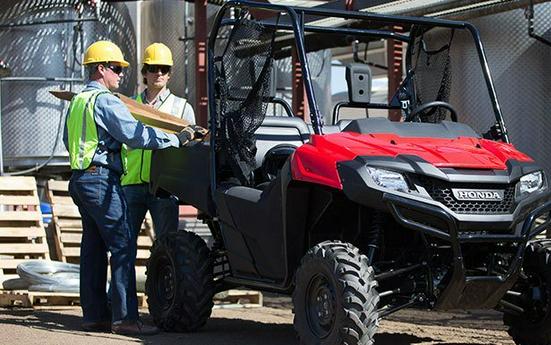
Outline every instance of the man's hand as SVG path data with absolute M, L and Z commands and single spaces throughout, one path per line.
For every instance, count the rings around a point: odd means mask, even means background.
M 197 125 L 193 125 L 189 126 L 192 127 L 194 131 L 194 138 L 197 139 L 205 137 L 208 132 L 208 130 L 207 129 Z
M 188 126 L 183 129 L 183 130 L 176 134 L 180 143 L 180 147 L 182 147 L 186 145 L 195 138 L 195 130 L 191 127 L 193 126 Z
M 189 125 L 176 135 L 180 141 L 180 145 L 181 147 L 186 145 L 191 141 L 195 139 L 200 139 L 205 137 L 205 136 L 208 132 L 208 130 L 200 126 L 196 125 Z

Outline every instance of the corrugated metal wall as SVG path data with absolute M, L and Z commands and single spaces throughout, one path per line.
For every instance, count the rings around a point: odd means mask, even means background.
M 549 97 L 551 88 L 551 48 L 529 37 L 527 33 L 527 23 L 523 9 L 520 9 L 470 20 L 479 28 L 488 57 L 490 68 L 496 87 L 498 96 L 513 144 L 522 151 L 530 155 L 551 174 L 551 145 L 548 145 L 551 128 L 551 102 Z M 461 73 L 454 72 L 453 88 L 457 91 L 452 96 L 451 103 L 458 108 L 461 117 L 479 131 L 485 131 L 493 120 L 489 100 L 476 57 L 476 53 L 464 35 L 455 38 L 455 48 L 452 52 L 452 58 L 457 62 L 453 65 L 462 68 Z M 536 31 L 545 35 L 551 34 L 551 4 L 536 5 Z

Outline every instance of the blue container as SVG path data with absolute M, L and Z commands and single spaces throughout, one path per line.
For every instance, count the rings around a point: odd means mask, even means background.
M 51 204 L 45 202 L 41 202 L 40 204 L 40 208 L 43 216 L 43 221 L 44 225 L 48 225 L 51 222 L 52 218 L 52 211 Z

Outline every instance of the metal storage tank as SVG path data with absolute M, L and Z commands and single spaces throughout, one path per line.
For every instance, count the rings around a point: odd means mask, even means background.
M 171 79 L 168 85 L 171 91 L 178 96 L 186 98 L 191 104 L 195 106 L 196 60 L 194 34 L 194 3 L 182 0 L 153 0 L 141 2 L 138 10 L 140 14 L 138 34 L 139 42 L 138 62 L 139 66 L 138 70 L 139 90 L 143 90 L 144 87 L 140 73 L 143 52 L 148 45 L 155 42 L 162 42 L 172 50 L 174 63 Z M 216 14 L 220 7 L 209 2 L 207 9 L 207 32 L 209 32 Z
M 67 153 L 62 143 L 62 133 L 68 102 L 58 100 L 47 92 L 53 89 L 63 89 L 78 92 L 83 86 L 83 72 L 80 65 L 84 49 L 93 42 L 100 39 L 113 41 L 120 46 L 131 66 L 136 66 L 136 41 L 134 29 L 126 5 L 100 2 L 99 8 L 92 8 L 86 1 L 62 0 L 43 1 L 37 0 L 4 0 L 0 12 L 0 57 L 11 69 L 10 77 L 0 79 L 0 109 L 1 139 L 4 170 L 8 171 L 36 167 L 42 164 L 51 156 L 50 165 L 68 166 Z M 136 69 L 129 68 L 121 85 L 120 93 L 133 94 L 136 83 Z M 76 19 L 84 19 L 79 27 Z
M 173 54 L 174 65 L 172 69 L 172 76 L 168 86 L 174 94 L 188 99 L 193 104 L 194 99 L 195 77 L 195 50 L 193 38 L 193 10 L 194 4 L 180 0 L 169 0 L 165 1 L 144 1 L 140 7 L 141 13 L 140 41 L 139 57 L 148 45 L 155 42 L 161 42 L 167 45 L 171 50 Z M 139 79 L 140 91 L 146 86 L 142 83 L 141 74 Z M 141 67 L 142 59 L 139 59 L 138 63 Z

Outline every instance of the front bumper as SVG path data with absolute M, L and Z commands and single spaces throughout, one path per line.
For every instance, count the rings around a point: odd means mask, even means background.
M 490 309 L 495 307 L 504 295 L 513 285 L 516 281 L 522 265 L 524 252 L 528 240 L 536 236 L 548 228 L 551 223 L 549 217 L 543 224 L 536 224 L 536 219 L 551 212 L 551 201 L 548 200 L 527 214 L 520 231 L 513 231 L 509 233 L 475 232 L 467 232 L 461 231 L 457 219 L 440 207 L 388 193 L 383 193 L 383 200 L 387 205 L 396 221 L 403 226 L 443 240 L 450 243 L 453 253 L 453 272 L 448 284 L 440 294 L 436 302 L 435 308 L 442 310 L 465 309 Z M 465 243 L 482 243 L 485 242 L 507 242 L 517 244 L 517 250 L 506 274 L 498 276 L 468 276 L 464 263 L 461 245 Z M 430 226 L 425 222 L 421 222 L 418 217 L 411 215 L 425 215 L 431 219 Z

